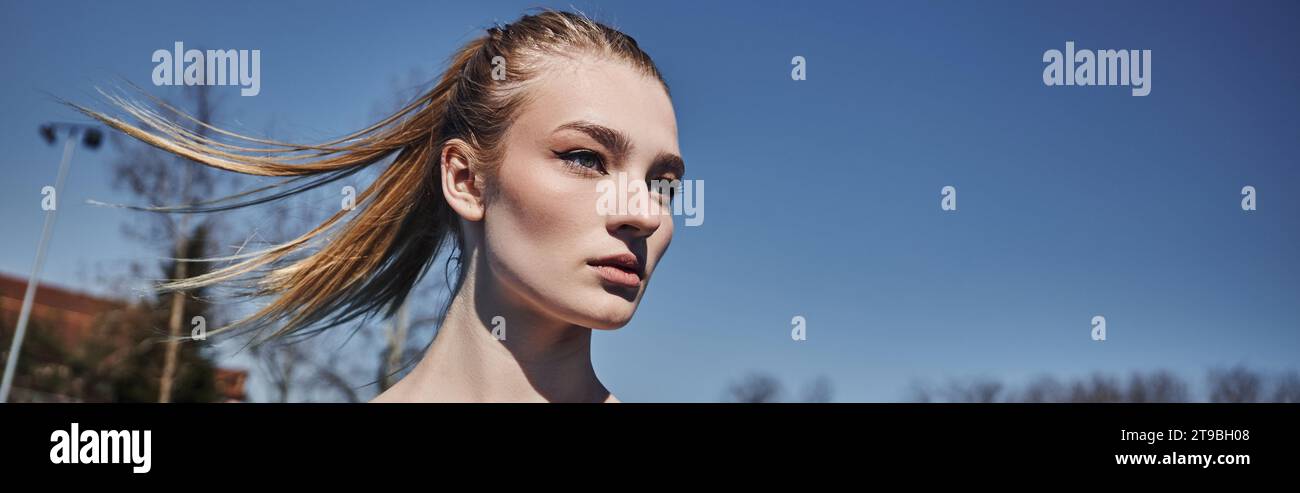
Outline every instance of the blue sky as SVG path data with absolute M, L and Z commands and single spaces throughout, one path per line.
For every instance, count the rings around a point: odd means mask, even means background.
M 94 3 L 7 1 L 0 19 L 1 170 L 0 198 L 8 241 L 0 242 L 0 272 L 27 275 L 41 226 L 40 188 L 53 182 L 60 149 L 44 145 L 35 129 L 44 120 L 83 120 L 43 94 L 93 102 L 93 88 L 122 78 L 169 96 L 150 82 L 152 52 L 180 40 L 192 47 L 261 49 L 261 95 L 244 98 L 228 87 L 218 123 L 254 134 L 273 127 L 277 137 L 319 141 L 366 125 L 407 73 L 437 73 L 452 50 L 495 21 L 508 22 L 532 6 L 576 7 L 633 35 L 657 62 L 671 85 L 690 177 L 707 182 L 704 225 L 681 227 L 633 323 L 595 338 L 595 366 L 607 385 L 625 401 L 713 401 L 730 382 L 752 371 L 767 371 L 794 388 L 822 374 L 830 379 L 836 401 L 894 401 L 906 398 L 911 381 L 982 376 L 1018 381 L 1038 374 L 1069 375 L 1167 368 L 1198 381 L 1208 368 L 1239 363 L 1270 371 L 1295 368 L 1300 349 L 1300 205 L 1288 195 L 1300 186 L 1295 156 L 1300 145 L 1300 63 L 1296 62 L 1295 2 L 745 2 L 743 7 L 705 2 L 381 2 L 358 9 L 340 2 Z M 86 274 L 154 255 L 119 234 L 132 213 L 81 204 L 82 199 L 128 200 L 109 186 L 111 151 L 76 155 L 43 278 L 60 285 L 101 291 Z M 1135 98 L 1123 87 L 1046 87 L 1042 81 L 1044 50 L 1063 50 L 1068 40 L 1084 49 L 1152 49 L 1152 92 Z M 958 212 L 940 211 L 939 190 L 947 184 L 958 188 Z M 1094 314 L 1107 317 L 1108 340 L 1099 344 L 1088 337 Z M 1258 211 L 1242 212 L 1240 189 L 1247 184 L 1258 189 Z M 806 316 L 808 340 L 792 342 L 790 319 Z M 790 80 L 793 56 L 807 59 L 807 81 Z

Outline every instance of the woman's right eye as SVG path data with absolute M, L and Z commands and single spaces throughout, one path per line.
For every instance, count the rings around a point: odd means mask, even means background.
M 579 150 L 570 152 L 556 153 L 557 156 L 571 166 L 603 173 L 605 172 L 603 160 L 601 159 L 600 155 L 592 151 L 586 150 Z

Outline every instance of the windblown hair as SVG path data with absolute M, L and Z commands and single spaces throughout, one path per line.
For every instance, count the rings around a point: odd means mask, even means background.
M 236 329 L 255 331 L 263 342 L 309 328 L 323 330 L 370 314 L 392 315 L 443 249 L 464 247 L 459 220 L 442 193 L 439 156 L 453 138 L 465 142 L 471 170 L 490 180 L 502 157 L 499 142 L 527 98 L 526 86 L 556 58 L 604 57 L 623 61 L 667 86 L 652 60 L 630 36 L 578 14 L 546 11 L 487 29 L 487 33 L 460 48 L 432 90 L 375 124 L 338 139 L 314 145 L 294 144 L 245 136 L 208 125 L 159 100 L 154 103 L 171 116 L 122 97 L 104 94 L 126 116 L 122 119 L 72 103 L 77 110 L 147 144 L 207 166 L 243 174 L 286 178 L 277 184 L 202 203 L 177 206 L 131 208 L 166 213 L 198 213 L 230 210 L 280 199 L 336 181 L 392 157 L 391 162 L 357 198 L 355 210 L 338 212 L 302 236 L 263 250 L 224 257 L 185 261 L 225 261 L 231 264 L 200 276 L 161 283 L 160 292 L 186 291 L 226 283 L 247 284 L 243 296 L 273 298 L 255 313 L 207 333 L 212 335 Z M 187 130 L 177 119 L 202 126 L 212 138 Z M 453 290 L 458 290 L 465 276 L 462 268 Z

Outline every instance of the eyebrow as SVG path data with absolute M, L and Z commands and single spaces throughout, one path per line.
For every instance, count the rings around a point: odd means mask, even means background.
M 605 147 L 618 158 L 623 158 L 630 154 L 633 147 L 629 138 L 623 132 L 601 125 L 586 121 L 575 121 L 560 125 L 556 130 L 572 130 L 584 133 Z M 652 172 L 657 169 L 664 169 L 675 173 L 680 180 L 685 175 L 685 165 L 683 159 L 678 155 L 667 152 L 660 152 L 653 160 L 650 168 Z
M 677 179 L 684 179 L 685 173 L 685 165 L 683 159 L 678 155 L 666 152 L 660 152 L 652 162 L 650 169 L 652 173 L 659 169 L 664 169 L 673 173 Z
M 625 134 L 616 130 L 594 123 L 583 121 L 576 121 L 560 125 L 556 130 L 573 130 L 585 133 L 620 158 L 627 156 L 632 148 L 632 144 Z

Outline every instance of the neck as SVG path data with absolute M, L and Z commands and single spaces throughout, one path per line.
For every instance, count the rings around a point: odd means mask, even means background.
M 489 287 L 473 255 L 467 269 L 470 273 L 451 303 L 435 338 L 420 362 L 408 375 L 379 397 L 375 401 L 429 402 L 602 402 L 615 400 L 596 376 L 590 357 L 591 329 L 556 321 L 523 304 L 511 302 L 511 295 Z M 505 338 L 498 339 L 494 329 Z

